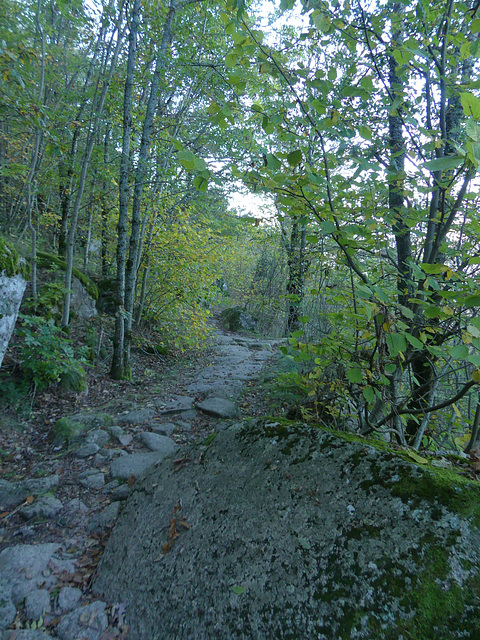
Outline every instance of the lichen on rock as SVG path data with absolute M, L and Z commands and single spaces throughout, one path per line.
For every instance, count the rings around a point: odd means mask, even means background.
M 29 271 L 29 266 L 23 258 L 21 258 L 15 248 L 9 244 L 0 235 L 0 367 L 15 326 L 26 285 L 26 281 Z
M 406 495 L 406 483 L 413 487 L 432 482 L 431 472 L 364 442 L 349 442 L 330 433 L 304 425 L 291 425 L 259 420 L 235 425 L 220 432 L 209 444 L 182 453 L 186 459 L 203 463 L 185 465 L 179 470 L 168 458 L 136 485 L 106 547 L 95 588 L 113 601 L 127 602 L 129 623 L 135 639 L 188 638 L 334 638 L 383 639 L 403 637 L 453 639 L 480 625 L 480 568 L 470 560 L 480 553 L 480 535 L 473 513 L 455 512 L 455 504 L 442 497 Z M 458 485 L 461 491 L 478 491 L 478 482 L 469 488 Z

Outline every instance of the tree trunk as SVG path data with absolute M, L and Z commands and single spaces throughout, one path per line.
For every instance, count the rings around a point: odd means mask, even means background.
M 392 108 L 393 103 L 403 96 L 404 84 L 397 73 L 397 62 L 391 53 L 389 57 L 389 85 L 391 105 L 388 118 L 390 163 L 389 170 L 389 209 L 393 224 L 393 232 L 395 236 L 398 270 L 398 298 L 399 304 L 406 306 L 411 295 L 411 281 L 409 261 L 411 257 L 411 245 L 410 230 L 405 220 L 404 193 L 404 185 L 405 173 L 404 169 L 406 152 L 403 134 L 402 105 Z M 392 48 L 397 47 L 403 41 L 403 33 L 401 27 L 401 17 L 405 11 L 403 5 L 395 3 L 392 9 Z
M 121 361 L 125 379 L 131 379 L 131 373 L 130 352 L 137 270 L 140 259 L 139 252 L 139 244 L 141 220 L 141 207 L 144 184 L 147 175 L 148 161 L 148 152 L 150 147 L 151 133 L 153 121 L 158 102 L 158 93 L 162 72 L 165 66 L 165 55 L 171 39 L 171 31 L 175 10 L 175 3 L 171 0 L 170 7 L 165 20 L 161 42 L 156 59 L 156 65 L 150 88 L 149 98 L 145 115 L 135 177 L 134 192 L 131 217 L 131 231 L 127 261 L 123 256 L 121 266 L 125 265 L 125 275 L 122 283 L 124 311 L 122 315 L 123 324 L 122 339 L 122 346 L 116 343 L 116 334 L 114 340 L 114 355 L 117 360 Z M 112 376 L 118 379 L 118 369 L 114 372 L 112 363 Z M 122 354 L 118 353 L 121 348 Z
M 130 142 L 132 127 L 132 98 L 135 63 L 140 13 L 141 0 L 135 0 L 132 9 L 129 38 L 129 43 L 123 107 L 123 126 L 122 149 L 120 164 L 119 195 L 119 216 L 117 228 L 117 251 L 116 255 L 117 271 L 117 308 L 115 318 L 115 327 L 113 343 L 113 355 L 110 373 L 111 377 L 118 380 L 131 379 L 131 372 L 130 363 L 125 364 L 124 359 L 125 324 L 125 274 L 128 240 L 127 224 L 128 220 L 130 159 Z

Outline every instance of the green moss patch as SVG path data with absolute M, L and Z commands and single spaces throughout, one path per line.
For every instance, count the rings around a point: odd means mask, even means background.
M 20 275 L 26 280 L 29 276 L 30 272 L 30 267 L 26 261 L 21 257 L 19 255 L 15 248 L 10 244 L 6 242 L 4 238 L 0 235 L 0 273 L 4 271 L 8 277 L 12 277 L 16 275 Z
M 37 254 L 37 262 L 40 268 L 52 269 L 52 267 L 56 267 L 64 271 L 66 270 L 66 262 L 62 258 L 40 251 Z M 74 267 L 72 271 L 73 276 L 78 279 L 85 288 L 90 296 L 95 300 L 98 300 L 99 294 L 97 285 L 85 274 Z

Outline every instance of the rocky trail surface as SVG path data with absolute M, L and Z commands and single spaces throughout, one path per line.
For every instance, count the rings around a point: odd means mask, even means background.
M 119 386 L 103 403 L 101 394 L 96 407 L 81 408 L 66 415 L 50 417 L 47 409 L 42 414 L 42 427 L 31 427 L 23 434 L 2 432 L 0 446 L 4 462 L 0 482 L 0 637 L 4 640 L 44 640 L 51 637 L 67 640 L 110 640 L 130 637 L 123 604 L 112 605 L 93 595 L 91 589 L 97 566 L 110 532 L 128 498 L 143 475 L 170 455 L 179 469 L 186 462 L 185 447 L 207 437 L 241 416 L 239 399 L 246 384 L 255 379 L 274 352 L 275 343 L 218 331 L 208 362 L 187 369 L 154 386 L 148 384 L 149 371 L 145 370 L 146 382 L 129 389 Z

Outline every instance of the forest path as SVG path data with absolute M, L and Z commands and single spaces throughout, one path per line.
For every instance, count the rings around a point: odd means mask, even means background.
M 96 640 L 128 637 L 123 627 L 122 614 L 91 595 L 90 589 L 98 562 L 111 529 L 138 479 L 151 467 L 173 452 L 182 465 L 182 446 L 201 440 L 249 411 L 249 406 L 238 406 L 244 387 L 255 379 L 273 356 L 278 342 L 239 335 L 217 329 L 210 349 L 200 364 L 192 362 L 188 368 L 177 367 L 162 379 L 146 368 L 143 383 L 141 368 L 137 365 L 136 384 L 111 386 L 103 380 L 108 401 L 102 402 L 98 391 L 79 411 L 66 411 L 58 421 L 58 409 L 49 416 L 47 408 L 42 414 L 43 435 L 39 436 L 40 425 L 32 425 L 13 439 L 4 437 L 0 443 L 9 461 L 0 483 L 0 591 L 0 635 L 5 628 L 5 640 L 43 640 L 47 637 L 75 640 L 80 637 Z

